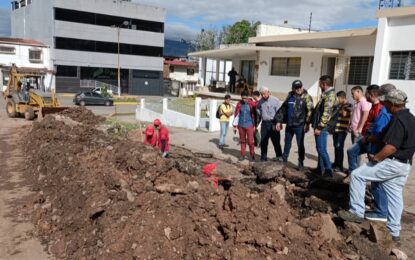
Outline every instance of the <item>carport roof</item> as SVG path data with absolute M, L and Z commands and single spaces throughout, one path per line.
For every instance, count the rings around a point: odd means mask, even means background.
M 235 46 L 227 47 L 219 49 L 204 51 L 189 53 L 189 56 L 209 58 L 218 59 L 231 59 L 236 57 L 247 56 L 255 55 L 257 51 L 268 51 L 290 53 L 314 53 L 335 54 L 339 54 L 341 50 L 339 49 L 316 48 L 298 47 L 272 47 L 266 46 L 244 45 L 239 46 L 237 45 Z

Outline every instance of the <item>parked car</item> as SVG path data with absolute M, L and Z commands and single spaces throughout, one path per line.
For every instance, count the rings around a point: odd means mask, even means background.
M 112 98 L 104 97 L 101 95 L 95 92 L 91 91 L 87 91 L 83 92 L 80 92 L 75 95 L 73 102 L 77 105 L 83 106 L 88 105 L 99 105 L 112 106 L 113 104 L 113 100 Z
M 91 91 L 94 92 L 95 92 L 101 95 L 103 94 L 103 88 L 101 87 L 96 87 Z M 114 94 L 116 95 L 117 93 L 112 91 L 111 89 L 107 89 L 106 92 L 111 96 L 115 95 Z

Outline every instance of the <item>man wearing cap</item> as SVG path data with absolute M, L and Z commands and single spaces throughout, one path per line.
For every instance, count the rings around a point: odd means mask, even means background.
M 280 132 L 273 129 L 274 120 L 275 116 L 281 105 L 281 103 L 279 99 L 275 97 L 271 96 L 269 89 L 263 86 L 260 91 L 262 97 L 257 104 L 256 108 L 258 120 L 262 121 L 261 124 L 261 161 L 267 161 L 268 144 L 270 137 L 273 144 L 276 156 L 276 160 L 282 162 L 282 151 L 280 141 Z
M 304 170 L 305 149 L 304 144 L 304 137 L 306 132 L 308 132 L 313 109 L 313 102 L 312 98 L 303 87 L 301 80 L 295 80 L 292 84 L 292 90 L 287 97 L 278 111 L 274 119 L 277 131 L 282 130 L 282 123 L 286 124 L 285 133 L 285 140 L 284 151 L 282 156 L 285 163 L 288 161 L 289 154 L 291 147 L 293 136 L 296 135 L 299 156 L 298 161 L 298 170 Z
M 387 227 L 394 241 L 399 241 L 401 228 L 400 224 L 403 207 L 403 199 L 402 197 L 403 189 L 408 177 L 412 163 L 412 159 L 415 151 L 415 136 L 412 132 L 415 127 L 415 118 L 405 106 L 407 99 L 407 95 L 402 91 L 396 89 L 391 91 L 382 98 L 385 106 L 392 115 L 392 120 L 381 136 L 381 141 L 384 145 L 382 149 L 374 155 L 369 156 L 369 162 L 359 167 L 351 173 L 350 192 L 350 207 L 349 211 L 341 211 L 338 213 L 341 218 L 347 221 L 358 222 L 362 222 L 365 211 L 365 190 L 367 182 L 379 182 L 386 194 L 388 202 L 388 206 Z
M 144 134 L 145 132 L 145 135 L 144 144 L 149 145 L 155 147 L 157 146 L 157 134 L 155 132 L 154 126 L 153 124 L 149 124 L 146 128 Z
M 158 130 L 158 136 L 157 145 L 159 148 L 164 158 L 168 157 L 169 149 L 169 132 L 167 128 L 163 125 L 162 125 L 160 120 L 159 119 L 155 119 L 153 123 L 154 127 Z

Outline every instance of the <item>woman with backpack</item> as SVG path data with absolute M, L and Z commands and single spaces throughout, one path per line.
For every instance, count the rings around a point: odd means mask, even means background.
M 219 147 L 222 151 L 225 145 L 225 141 L 227 133 L 229 126 L 230 117 L 233 115 L 233 109 L 231 104 L 230 103 L 231 97 L 229 94 L 225 95 L 224 102 L 218 107 L 216 116 L 220 121 L 220 134 Z
M 235 110 L 235 119 L 233 124 L 234 128 L 237 128 L 239 132 L 241 148 L 241 154 L 240 161 L 246 160 L 246 145 L 248 142 L 250 153 L 250 160 L 255 161 L 254 141 L 254 137 L 256 114 L 256 108 L 255 103 L 249 98 L 247 90 L 241 93 L 241 99 L 238 103 Z

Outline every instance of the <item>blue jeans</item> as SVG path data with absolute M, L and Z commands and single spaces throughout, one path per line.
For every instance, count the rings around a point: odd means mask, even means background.
M 368 163 L 361 166 L 351 173 L 350 192 L 350 207 L 349 211 L 363 218 L 365 211 L 365 194 L 366 182 L 378 182 L 382 187 L 387 197 L 388 204 L 387 227 L 392 236 L 399 236 L 400 234 L 401 227 L 400 223 L 403 210 L 403 188 L 410 172 L 410 164 L 400 162 L 396 160 L 386 159 L 385 160 L 373 165 L 372 163 Z
M 278 131 L 273 130 L 273 125 L 271 121 L 262 121 L 261 128 L 261 160 L 266 162 L 267 158 L 268 144 L 270 137 L 274 147 L 275 153 L 277 157 L 281 157 L 282 155 L 282 151 L 280 141 L 280 132 Z
M 303 162 L 305 157 L 304 137 L 305 133 L 304 130 L 304 126 L 296 127 L 287 126 L 285 130 L 285 143 L 283 156 L 283 160 L 287 162 L 292 144 L 292 139 L 295 134 L 296 138 L 298 148 L 299 158 L 299 162 Z
M 327 130 L 323 129 L 321 131 L 319 136 L 315 136 L 316 148 L 318 155 L 318 170 L 319 168 L 322 173 L 324 173 L 324 171 L 331 171 L 332 167 L 328 152 L 327 151 L 327 142 L 328 136 L 329 134 Z
M 220 136 L 219 145 L 224 145 L 229 126 L 229 121 L 227 122 L 221 121 L 220 124 Z
M 386 218 L 388 214 L 388 203 L 387 196 L 380 182 L 372 182 L 371 185 L 371 191 L 374 198 L 374 208 L 373 212 L 374 212 L 379 215 Z
M 349 172 L 350 173 L 354 170 L 359 166 L 359 156 L 362 154 L 367 152 L 366 147 L 362 142 L 363 141 L 359 140 L 350 147 L 347 151 L 348 158 Z
M 334 165 L 333 166 L 341 169 L 342 170 L 343 169 L 344 151 L 344 144 L 347 136 L 347 132 L 346 131 L 342 131 L 340 132 L 335 132 L 333 135 L 333 142 L 335 153 Z

